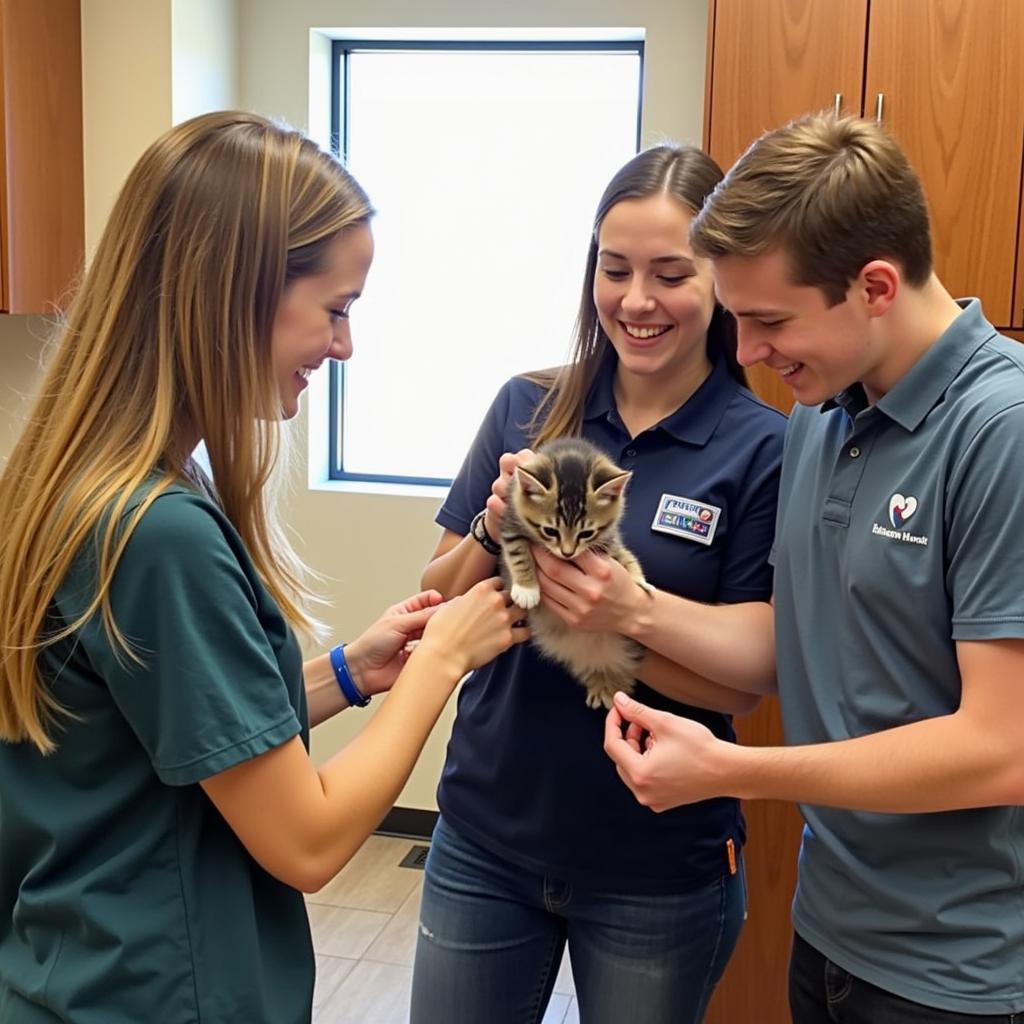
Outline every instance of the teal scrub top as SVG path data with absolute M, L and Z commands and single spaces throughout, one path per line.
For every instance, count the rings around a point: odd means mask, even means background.
M 315 964 L 303 897 L 259 867 L 203 792 L 199 782 L 300 736 L 308 746 L 308 720 L 300 648 L 279 609 L 257 574 L 240 537 L 215 503 L 182 485 L 158 496 L 136 527 L 115 572 L 110 594 L 115 621 L 143 661 L 141 666 L 113 650 L 97 615 L 64 644 L 47 649 L 42 667 L 56 700 L 73 714 L 56 733 L 57 751 L 44 758 L 30 743 L 0 744 L 0 1018 L 7 1024 L 58 1019 L 83 1024 L 194 1024 L 286 1024 L 310 1020 Z M 73 622 L 94 590 L 94 559 L 85 551 L 58 591 L 54 621 Z

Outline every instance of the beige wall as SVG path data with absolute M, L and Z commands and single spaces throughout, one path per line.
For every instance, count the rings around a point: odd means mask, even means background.
M 172 104 L 172 124 L 211 110 L 230 109 L 238 105 L 238 12 L 236 0 L 173 0 L 171 16 Z
M 171 52 L 172 0 L 82 0 L 84 155 L 86 214 L 86 252 L 92 253 L 107 216 L 126 175 L 145 147 L 171 124 L 172 98 Z
M 40 376 L 40 362 L 45 342 L 51 332 L 51 324 L 42 317 L 0 315 L 0 466 L 7 457 L 15 441 L 32 395 L 38 384 Z
M 520 0 L 515 4 L 494 0 L 366 0 L 240 0 L 240 86 L 243 103 L 249 108 L 282 116 L 297 124 L 305 125 L 308 107 L 306 63 L 309 47 L 309 29 L 329 27 L 577 27 L 638 27 L 647 29 L 644 143 L 669 135 L 682 141 L 701 142 L 707 7 L 706 0 L 635 0 L 627 5 L 618 0 Z
M 323 50 L 323 37 L 310 29 L 403 26 L 625 26 L 646 28 L 644 143 L 667 137 L 699 143 L 701 135 L 707 0 L 635 0 L 629 7 L 616 0 L 522 0 L 518 5 L 480 0 L 357 0 L 215 0 L 83 0 L 87 238 L 90 252 L 122 179 L 145 145 L 181 116 L 236 98 L 240 106 L 308 126 L 311 48 Z M 323 615 L 337 638 L 352 638 L 387 605 L 418 589 L 418 576 L 437 539 L 437 496 L 395 496 L 306 489 L 306 424 L 305 415 L 293 427 L 299 457 L 295 485 L 288 500 L 288 515 L 302 556 L 328 578 L 326 588 L 333 604 Z M 40 348 L 38 320 L 0 317 L 0 457 L 15 429 L 13 395 L 33 387 Z M 399 804 L 431 809 L 454 709 L 454 701 L 435 731 Z M 348 712 L 314 732 L 314 755 L 320 760 L 346 742 L 381 702 L 365 710 Z M 229 37 L 236 24 L 237 50 Z

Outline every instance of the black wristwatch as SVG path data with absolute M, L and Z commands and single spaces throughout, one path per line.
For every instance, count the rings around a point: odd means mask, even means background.
M 486 511 L 483 510 L 476 515 L 471 522 L 470 531 L 472 536 L 484 549 L 488 553 L 494 556 L 501 555 L 501 549 L 500 544 L 493 539 L 487 531 L 485 524 L 485 517 Z

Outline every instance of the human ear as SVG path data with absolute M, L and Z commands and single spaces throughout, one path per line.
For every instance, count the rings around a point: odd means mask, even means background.
M 857 277 L 855 285 L 861 297 L 868 317 L 877 317 L 886 313 L 896 298 L 902 286 L 902 275 L 899 266 L 891 260 L 875 259 L 864 265 Z

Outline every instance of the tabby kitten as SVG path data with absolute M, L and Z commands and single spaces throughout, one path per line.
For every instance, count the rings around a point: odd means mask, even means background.
M 587 706 L 610 708 L 616 690 L 632 693 L 636 670 L 644 651 L 640 644 L 615 632 L 576 631 L 539 604 L 540 594 L 531 544 L 540 544 L 557 557 L 569 561 L 588 549 L 600 550 L 623 565 L 637 584 L 650 592 L 637 558 L 623 545 L 618 528 L 624 508 L 623 492 L 632 472 L 620 469 L 595 446 L 581 439 L 559 439 L 541 446 L 532 460 L 518 467 L 510 483 L 501 531 L 502 575 L 515 605 L 532 610 L 529 617 L 533 643 L 548 657 L 560 663 L 587 688 Z

